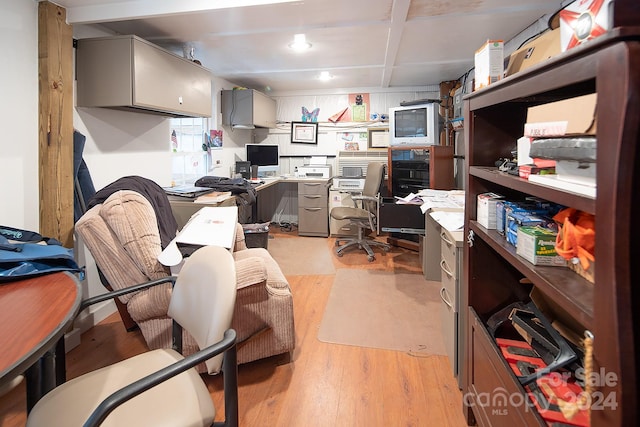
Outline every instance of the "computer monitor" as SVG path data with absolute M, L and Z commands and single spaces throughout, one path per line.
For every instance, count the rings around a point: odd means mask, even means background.
M 263 176 L 271 172 L 277 174 L 279 170 L 279 145 L 261 144 L 246 144 L 246 159 L 252 166 L 257 165 L 258 167 L 258 175 Z

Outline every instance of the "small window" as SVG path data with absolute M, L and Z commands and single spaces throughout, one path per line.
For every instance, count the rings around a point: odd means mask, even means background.
M 209 169 L 210 155 L 202 148 L 208 133 L 208 126 L 207 119 L 203 118 L 172 118 L 170 124 L 171 131 L 170 138 L 170 149 L 172 152 L 172 179 L 174 185 L 188 184 L 192 184 L 199 178 L 206 175 L 206 173 Z

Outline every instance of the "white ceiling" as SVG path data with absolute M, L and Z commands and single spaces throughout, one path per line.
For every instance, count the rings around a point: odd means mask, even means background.
M 73 25 L 98 24 L 119 34 L 134 34 L 179 53 L 193 46 L 196 58 L 216 76 L 240 85 L 260 90 L 272 90 L 278 92 L 343 88 L 382 88 L 421 87 L 459 78 L 472 68 L 474 52 L 488 39 L 509 40 L 533 23 L 557 11 L 562 4 L 560 0 L 289 0 L 276 4 L 264 4 L 267 0 L 55 0 L 66 9 L 68 22 Z M 293 52 L 288 46 L 296 33 L 304 33 L 313 47 L 302 53 Z M 335 77 L 326 83 L 318 79 L 319 73 L 326 70 Z

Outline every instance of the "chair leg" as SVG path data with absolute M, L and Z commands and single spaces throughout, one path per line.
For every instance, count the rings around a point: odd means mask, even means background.
M 237 355 L 237 347 L 234 345 L 225 352 L 223 357 L 222 372 L 223 378 L 225 414 L 225 418 L 224 423 L 217 422 L 212 425 L 215 427 L 237 427 L 239 422 L 238 405 L 238 378 Z
M 344 239 L 340 239 L 336 240 L 336 245 L 338 245 L 340 241 L 345 241 L 348 242 L 336 248 L 336 252 L 337 256 L 341 257 L 344 251 L 350 247 L 357 246 L 361 249 L 365 250 L 368 256 L 368 261 L 371 262 L 375 259 L 375 255 L 373 251 L 372 246 L 381 247 L 385 252 L 390 250 L 390 245 L 386 243 L 377 241 L 373 239 L 368 238 L 364 236 L 364 230 L 362 227 L 358 227 L 358 233 L 356 238 L 350 240 Z

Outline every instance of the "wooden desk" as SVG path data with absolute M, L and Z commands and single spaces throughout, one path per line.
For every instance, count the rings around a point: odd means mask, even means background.
M 81 299 L 81 289 L 79 281 L 70 273 L 55 273 L 40 276 L 30 279 L 0 284 L 0 363 L 0 385 L 7 383 L 20 374 L 26 373 L 27 385 L 27 410 L 31 409 L 38 399 L 56 386 L 65 381 L 64 348 L 64 334 L 72 323 L 79 310 Z

